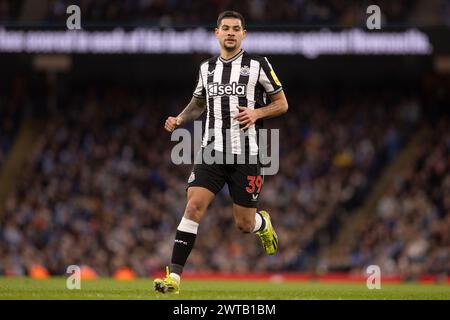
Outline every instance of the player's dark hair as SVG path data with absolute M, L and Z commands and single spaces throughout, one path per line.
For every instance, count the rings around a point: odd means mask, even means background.
M 225 18 L 233 18 L 241 20 L 242 28 L 245 29 L 245 21 L 243 15 L 238 12 L 234 11 L 225 11 L 221 13 L 220 13 L 217 20 L 217 27 L 219 27 L 221 23 L 221 21 Z

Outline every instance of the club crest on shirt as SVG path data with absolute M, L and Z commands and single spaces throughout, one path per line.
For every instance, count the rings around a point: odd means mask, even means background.
M 250 74 L 250 68 L 247 66 L 242 66 L 240 70 L 240 75 L 243 76 L 249 76 Z

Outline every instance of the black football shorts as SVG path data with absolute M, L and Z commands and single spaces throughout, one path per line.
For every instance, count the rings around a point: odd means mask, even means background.
M 255 164 L 220 164 L 216 163 L 210 164 L 202 163 L 194 164 L 193 169 L 189 177 L 187 188 L 195 186 L 199 187 L 203 187 L 211 191 L 216 195 L 224 186 L 227 183 L 233 203 L 244 207 L 257 208 L 260 193 L 265 179 L 261 173 L 261 166 L 259 163 Z

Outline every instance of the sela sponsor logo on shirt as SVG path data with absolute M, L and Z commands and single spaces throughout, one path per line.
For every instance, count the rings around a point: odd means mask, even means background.
M 227 84 L 220 84 L 216 82 L 208 83 L 208 84 L 207 88 L 209 96 L 222 96 L 226 95 L 230 96 L 232 95 L 237 96 L 241 96 L 245 97 L 246 95 L 247 85 L 245 84 L 239 84 L 235 82 L 234 82 Z

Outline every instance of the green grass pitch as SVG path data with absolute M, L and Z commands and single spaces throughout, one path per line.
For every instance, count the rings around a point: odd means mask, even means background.
M 450 300 L 450 285 L 446 284 L 383 284 L 380 290 L 369 290 L 364 283 L 334 283 L 312 282 L 287 282 L 277 283 L 265 281 L 202 281 L 186 280 L 182 282 L 180 295 L 164 295 L 153 292 L 151 279 L 140 279 L 129 281 L 119 281 L 105 278 L 96 280 L 82 281 L 80 290 L 67 290 L 66 285 L 66 278 L 55 278 L 40 280 L 25 278 L 0 278 L 0 300 L 9 299 L 62 299 L 66 300 L 81 299 L 95 300 L 106 299 L 131 299 L 135 300 L 146 299 L 174 299 L 185 300 L 220 299 L 228 300 L 251 299 L 341 299 L 440 299 Z

